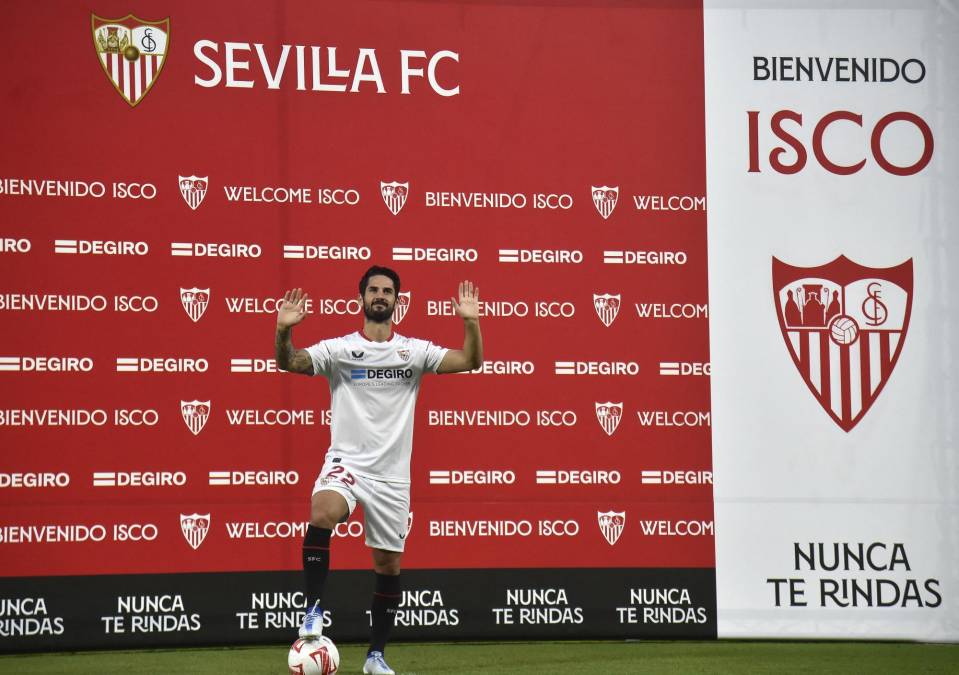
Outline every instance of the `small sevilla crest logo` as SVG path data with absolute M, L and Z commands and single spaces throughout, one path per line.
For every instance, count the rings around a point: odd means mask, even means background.
M 411 292 L 400 292 L 397 296 L 393 316 L 393 322 L 396 324 L 400 324 L 407 314 L 411 300 Z
M 599 318 L 607 328 L 610 326 L 616 318 L 620 309 L 621 303 L 621 294 L 614 295 L 610 294 L 593 294 L 594 308 Z
M 398 349 L 397 354 L 403 361 L 408 362 L 411 356 L 411 351 L 408 349 Z
M 598 212 L 604 219 L 608 219 L 615 208 L 618 200 L 618 187 L 601 186 L 601 187 L 591 186 L 591 192 L 592 200 Z
M 210 294 L 210 289 L 200 289 L 195 287 L 188 289 L 180 288 L 180 295 L 181 303 L 185 311 L 192 321 L 197 322 L 204 314 L 209 304 Z
M 869 268 L 841 256 L 822 266 L 805 268 L 792 266 L 773 257 L 772 270 L 774 300 L 781 331 L 790 356 L 810 390 L 830 417 L 846 432 L 850 432 L 868 411 L 889 379 L 904 345 L 911 312 L 913 281 L 912 258 L 891 268 Z
M 609 544 L 612 546 L 616 544 L 624 530 L 626 513 L 624 512 L 617 512 L 610 511 L 606 512 L 597 512 L 599 529 Z
M 210 407 L 211 401 L 180 401 L 181 414 L 186 425 L 194 435 L 198 435 L 205 425 L 210 415 Z
M 180 514 L 180 519 L 181 531 L 188 544 L 195 550 L 202 544 L 210 528 L 210 513 L 203 515 L 196 513 L 190 515 Z
M 613 402 L 600 403 L 596 402 L 595 407 L 596 417 L 603 430 L 610 436 L 615 432 L 622 418 L 623 407 L 623 403 L 611 403 Z
M 385 182 L 381 181 L 381 194 L 388 209 L 396 216 L 406 203 L 409 190 L 409 182 L 402 183 L 398 182 Z
M 132 107 L 136 106 L 150 90 L 158 77 L 165 63 L 170 37 L 170 18 L 159 21 L 146 21 L 131 14 L 119 19 L 105 19 L 92 14 L 91 19 L 94 48 L 103 71 L 121 97 Z
M 178 176 L 178 183 L 181 194 L 183 198 L 189 207 L 194 210 L 201 204 L 208 190 L 208 177 L 199 177 L 194 175 L 192 176 Z

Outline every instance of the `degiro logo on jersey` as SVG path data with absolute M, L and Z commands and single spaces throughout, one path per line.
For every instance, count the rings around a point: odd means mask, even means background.
M 358 386 L 396 386 L 409 384 L 412 379 L 414 374 L 413 369 L 391 368 L 369 369 L 357 369 L 355 368 L 350 370 L 350 375 L 351 383 Z

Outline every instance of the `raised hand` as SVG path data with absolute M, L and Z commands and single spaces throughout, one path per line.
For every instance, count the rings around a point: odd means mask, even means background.
M 478 320 L 479 316 L 479 289 L 473 285 L 472 281 L 467 281 L 460 282 L 458 290 L 459 300 L 452 298 L 455 311 L 463 320 Z
M 277 324 L 278 328 L 290 328 L 302 321 L 306 314 L 306 302 L 309 296 L 299 288 L 285 292 L 282 302 L 279 307 L 277 317 Z

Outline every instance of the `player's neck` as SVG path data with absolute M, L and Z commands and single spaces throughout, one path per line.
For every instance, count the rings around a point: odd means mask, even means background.
M 391 321 L 381 322 L 383 323 L 366 320 L 362 332 L 365 337 L 371 341 L 376 342 L 387 342 L 391 337 Z

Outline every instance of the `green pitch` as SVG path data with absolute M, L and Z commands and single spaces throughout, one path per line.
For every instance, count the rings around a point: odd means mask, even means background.
M 463 674 L 512 675 L 551 673 L 650 675 L 730 674 L 740 675 L 843 674 L 954 674 L 959 672 L 959 645 L 901 643 L 831 642 L 758 642 L 720 641 L 716 642 L 570 642 L 420 644 L 394 644 L 388 648 L 388 661 L 399 675 Z M 181 672 L 193 675 L 285 675 L 287 646 L 65 653 L 1 656 L 0 673 L 35 674 L 158 675 Z M 361 673 L 366 646 L 341 644 L 341 674 Z

